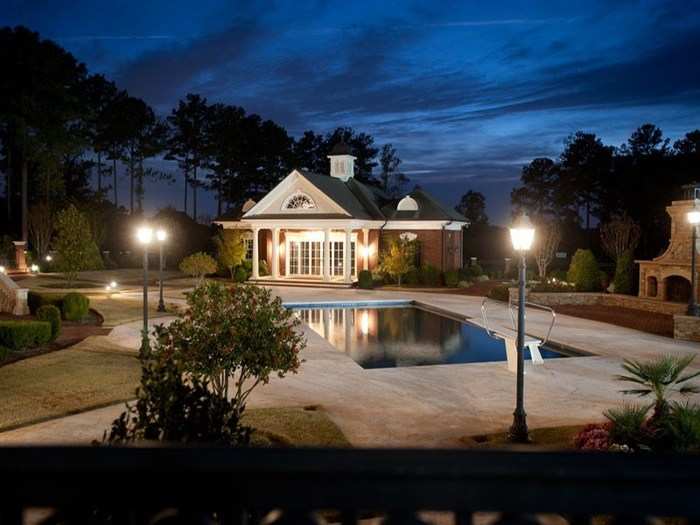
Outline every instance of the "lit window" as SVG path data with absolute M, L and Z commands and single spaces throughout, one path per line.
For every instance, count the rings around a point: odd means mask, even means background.
M 307 195 L 303 193 L 296 193 L 289 197 L 284 203 L 282 207 L 284 209 L 311 209 L 316 208 L 314 201 Z

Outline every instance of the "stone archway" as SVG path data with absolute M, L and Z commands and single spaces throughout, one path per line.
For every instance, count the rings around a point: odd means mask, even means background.
M 646 295 L 648 297 L 653 298 L 657 297 L 658 293 L 658 279 L 654 276 L 650 276 L 647 278 Z
M 666 295 L 665 300 L 672 302 L 684 303 L 689 301 L 691 291 L 691 286 L 690 282 L 687 278 L 676 275 L 673 275 L 668 277 L 664 280 L 665 284 Z

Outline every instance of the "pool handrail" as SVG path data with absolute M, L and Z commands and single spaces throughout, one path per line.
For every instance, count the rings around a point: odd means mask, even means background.
M 556 321 L 556 312 L 550 307 L 536 303 L 526 301 L 524 306 L 528 306 L 546 311 L 550 313 L 552 318 L 548 329 L 546 335 L 542 340 L 541 345 L 545 345 L 549 340 Z M 493 338 L 498 339 L 502 338 L 496 331 L 491 329 L 488 322 L 487 309 L 487 303 L 490 299 L 484 296 L 481 306 L 482 317 L 485 329 L 488 335 Z M 514 312 L 515 307 L 509 297 L 508 306 L 508 310 L 511 320 L 513 330 L 517 331 L 516 322 Z

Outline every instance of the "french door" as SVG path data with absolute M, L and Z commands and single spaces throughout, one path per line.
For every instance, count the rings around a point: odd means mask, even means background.
M 344 253 L 345 241 L 330 241 L 330 270 L 331 276 L 344 276 Z M 356 243 L 352 240 L 350 250 L 351 274 L 355 275 L 356 271 L 355 248 Z
M 318 276 L 322 276 L 322 242 L 317 241 L 297 240 L 289 240 L 289 271 L 290 275 L 297 275 Z

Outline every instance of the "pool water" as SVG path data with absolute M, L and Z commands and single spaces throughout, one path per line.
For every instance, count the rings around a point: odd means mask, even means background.
M 303 321 L 312 329 L 331 343 L 334 347 L 348 355 L 362 367 L 368 369 L 446 364 L 456 364 L 507 361 L 504 342 L 488 336 L 483 328 L 429 311 L 413 305 L 371 306 L 298 306 L 293 307 Z M 541 351 L 543 359 L 558 358 L 567 356 L 542 346 Z M 529 351 L 524 354 L 529 360 Z

